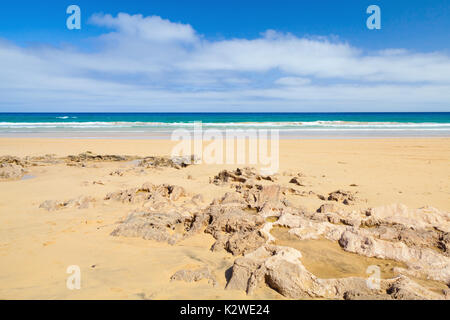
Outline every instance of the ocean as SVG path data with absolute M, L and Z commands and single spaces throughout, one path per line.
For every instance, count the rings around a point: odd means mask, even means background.
M 172 131 L 178 128 L 192 129 L 194 122 L 201 122 L 203 129 L 278 129 L 282 138 L 301 138 L 392 137 L 420 137 L 425 136 L 450 137 L 450 112 L 440 112 L 438 113 L 0 113 L 0 137 L 51 137 L 96 138 L 121 137 L 136 138 L 164 138 L 170 135 Z

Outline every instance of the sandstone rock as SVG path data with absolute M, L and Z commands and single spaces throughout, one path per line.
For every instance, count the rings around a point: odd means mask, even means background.
M 179 186 L 168 186 L 168 189 L 170 200 L 175 201 L 176 201 L 182 197 L 186 196 L 187 194 L 184 188 L 183 188 Z
M 305 240 L 318 239 L 324 237 L 330 240 L 335 241 L 339 240 L 342 234 L 346 229 L 346 227 L 341 225 L 335 225 L 328 222 L 317 221 L 311 220 L 306 217 L 302 216 L 293 215 L 289 213 L 283 213 L 279 219 L 273 225 L 279 226 L 286 227 L 290 228 L 289 233 L 294 236 L 300 240 Z
M 3 164 L 12 164 L 24 167 L 28 165 L 28 163 L 17 157 L 6 155 L 4 156 L 0 156 L 0 165 Z
M 318 214 L 319 213 L 337 212 L 339 212 L 340 211 L 338 207 L 334 204 L 330 203 L 327 203 L 322 205 L 317 209 Z
M 60 202 L 59 202 L 55 200 L 47 200 L 40 204 L 39 208 L 44 209 L 48 211 L 55 211 L 64 207 L 64 205 L 60 206 Z
M 171 157 L 173 158 L 159 156 L 155 156 L 147 157 L 143 159 L 138 162 L 137 166 L 147 168 L 161 168 L 166 167 L 178 169 L 184 168 L 190 165 L 195 164 L 197 160 L 195 156 L 194 155 L 187 157 Z
M 243 197 L 246 202 L 250 208 L 256 209 L 262 216 L 266 217 L 276 215 L 274 212 L 279 211 L 287 206 L 281 200 L 281 187 L 278 185 L 270 185 L 260 186 L 258 185 L 243 191 Z
M 347 205 L 351 204 L 352 202 L 356 200 L 356 198 L 353 192 L 341 190 L 336 190 L 338 191 L 331 192 L 328 196 L 328 200 L 331 201 L 341 202 Z
M 206 266 L 201 268 L 193 270 L 187 270 L 185 269 L 177 271 L 174 275 L 173 274 L 169 280 L 174 281 L 197 282 L 203 279 L 207 279 L 209 284 L 215 286 L 217 285 L 217 281 L 210 269 Z
M 391 295 L 394 299 L 409 300 L 440 300 L 445 299 L 445 296 L 437 294 L 421 286 L 408 278 L 404 276 L 401 276 L 393 282 L 387 290 L 387 293 Z
M 171 185 L 154 185 L 150 183 L 145 183 L 139 188 L 132 188 L 110 193 L 106 195 L 105 200 L 114 200 L 129 203 L 140 203 L 144 202 L 146 207 L 154 206 L 159 208 L 162 206 L 171 206 L 173 207 L 169 200 L 176 201 L 183 197 L 187 196 L 186 191 L 182 187 Z
M 20 179 L 26 172 L 24 168 L 20 165 L 13 163 L 1 163 L 0 166 L 0 179 L 6 179 L 4 180 L 13 179 Z
M 305 269 L 300 260 L 301 256 L 300 252 L 292 248 L 266 245 L 248 254 L 241 258 L 236 259 L 232 268 L 232 275 L 227 285 L 226 289 L 245 290 L 248 294 L 252 294 L 254 290 L 264 283 L 288 298 L 296 299 L 319 298 L 325 298 L 342 299 L 345 292 L 349 291 L 349 288 L 357 288 L 362 292 L 367 294 L 371 292 L 367 287 L 365 279 L 357 278 L 335 279 L 319 279 Z
M 246 202 L 245 201 L 240 194 L 233 192 L 227 192 L 222 198 L 220 202 L 223 205 L 235 205 L 240 207 L 244 207 L 246 206 Z
M 298 177 L 293 177 L 289 182 L 289 183 L 294 184 L 298 186 L 304 186 Z
M 47 200 L 42 203 L 39 207 L 48 211 L 55 211 L 67 208 L 88 209 L 90 206 L 95 200 L 94 198 L 86 196 L 81 196 L 77 198 L 65 201 Z
M 249 187 L 253 186 L 255 179 L 259 181 L 264 180 L 268 181 L 275 182 L 277 179 L 275 175 L 266 175 L 258 174 L 255 168 L 246 167 L 242 169 L 238 168 L 234 171 L 224 170 L 217 175 L 210 179 L 210 183 L 216 184 L 217 185 L 221 185 L 231 183 L 240 183 L 245 184 Z
M 235 173 L 225 170 L 221 171 L 218 175 L 214 176 L 213 180 L 212 181 L 213 184 L 219 185 L 230 182 L 239 182 L 243 183 L 246 182 L 247 178 L 243 177 L 241 172 L 238 168 Z
M 436 294 L 405 277 L 384 280 L 380 279 L 380 289 L 371 289 L 367 284 L 366 279 L 354 277 L 337 279 L 322 279 L 318 278 L 305 269 L 301 262 L 301 253 L 293 248 L 266 245 L 234 261 L 232 269 L 232 275 L 226 288 L 236 290 L 244 290 L 251 295 L 257 287 L 265 284 L 288 298 L 297 299 L 323 298 L 328 299 L 406 299 L 417 296 L 423 299 L 443 299 L 443 295 Z
M 258 232 L 265 223 L 264 218 L 255 213 L 243 210 L 241 208 L 233 206 L 211 205 L 205 213 L 208 218 L 203 218 L 209 222 L 205 232 L 211 234 L 217 240 L 212 249 L 223 248 L 235 255 L 238 255 L 255 249 L 264 244 L 266 240 L 263 235 Z
M 204 197 L 200 194 L 196 194 L 198 195 L 193 196 L 191 200 L 193 204 L 199 206 L 205 202 Z
M 339 239 L 339 243 L 344 250 L 362 255 L 384 259 L 388 259 L 405 262 L 410 269 L 423 274 L 434 280 L 450 283 L 450 259 L 440 254 L 434 250 L 426 248 L 414 247 L 409 247 L 401 242 L 393 242 L 376 239 L 366 234 L 361 230 L 346 230 Z
M 127 217 L 111 234 L 113 236 L 136 237 L 142 238 L 148 240 L 155 240 L 161 242 L 166 242 L 173 245 L 184 237 L 184 233 L 174 231 L 178 227 L 184 229 L 189 219 L 176 212 L 167 213 L 151 212 L 134 212 Z
M 392 225 L 395 224 L 400 224 L 406 227 L 416 229 L 420 229 L 435 228 L 444 232 L 450 232 L 450 213 L 438 210 L 431 207 L 426 207 L 418 209 L 410 209 L 406 206 L 402 204 L 394 204 L 392 205 L 379 207 L 371 209 L 371 216 L 378 220 Z
M 116 170 L 115 170 L 109 173 L 109 175 L 114 176 L 123 176 L 125 172 L 125 170 L 123 169 L 118 169 Z
M 75 155 L 69 155 L 67 158 L 68 161 L 73 162 L 79 162 L 94 161 L 98 162 L 103 161 L 129 161 L 133 159 L 134 158 L 129 156 L 115 155 L 98 155 L 93 153 L 89 151 Z

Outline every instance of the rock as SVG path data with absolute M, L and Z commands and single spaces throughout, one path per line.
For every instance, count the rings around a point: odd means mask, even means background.
M 246 202 L 250 208 L 256 209 L 262 216 L 266 217 L 276 215 L 273 211 L 280 211 L 287 206 L 281 201 L 281 187 L 278 185 L 266 185 L 264 186 L 255 186 L 250 189 L 244 190 L 243 197 Z
M 193 204 L 199 206 L 203 204 L 205 202 L 203 196 L 200 194 L 196 194 L 198 195 L 193 196 L 191 200 Z
M 176 201 L 182 197 L 186 196 L 187 195 L 185 189 L 179 186 L 169 186 L 168 188 L 170 200 L 175 201 Z
M 197 282 L 203 279 L 207 279 L 209 284 L 215 286 L 217 285 L 217 281 L 216 279 L 210 270 L 207 266 L 201 268 L 193 270 L 185 270 L 185 269 L 177 271 L 174 275 L 173 274 L 169 280 L 174 281 Z
M 54 200 L 47 200 L 40 204 L 39 208 L 44 209 L 48 211 L 55 211 L 62 208 L 59 202 Z
M 239 182 L 243 183 L 247 180 L 246 178 L 241 176 L 242 174 L 239 168 L 236 171 L 237 173 L 230 172 L 226 170 L 221 171 L 218 175 L 214 176 L 213 180 L 212 181 L 213 184 L 219 185 L 230 182 Z
M 394 298 L 393 297 L 387 294 L 380 294 L 378 295 L 368 294 L 355 290 L 351 289 L 353 290 L 346 291 L 343 296 L 344 301 L 345 300 L 391 300 Z
M 450 233 L 446 232 L 447 233 L 442 233 L 439 237 L 438 245 L 437 247 L 441 250 L 442 250 L 444 254 L 448 257 L 450 257 Z
M 341 202 L 347 205 L 351 204 L 352 202 L 356 200 L 356 198 L 353 192 L 340 190 L 336 190 L 338 191 L 331 192 L 328 196 L 328 200 L 331 201 Z
M 444 232 L 450 232 L 450 213 L 438 210 L 432 207 L 426 207 L 418 209 L 410 209 L 406 206 L 402 204 L 395 204 L 391 205 L 373 208 L 370 211 L 373 218 L 391 225 L 396 224 L 400 224 L 408 228 L 419 229 L 435 228 Z
M 184 230 L 186 225 L 189 221 L 189 219 L 176 212 L 167 213 L 151 212 L 134 212 L 127 217 L 111 234 L 113 236 L 136 237 L 142 238 L 148 240 L 153 240 L 161 242 L 166 242 L 172 245 L 181 240 L 184 236 L 184 232 L 173 232 L 179 227 Z
M 184 168 L 190 165 L 195 164 L 197 160 L 195 156 L 194 155 L 187 157 L 176 157 L 168 158 L 170 157 L 155 156 L 147 157 L 143 159 L 137 164 L 139 167 L 152 168 L 159 168 L 166 167 L 178 169 Z
M 259 181 L 264 180 L 273 182 L 277 180 L 276 175 L 264 175 L 258 174 L 255 168 L 246 167 L 243 169 L 238 168 L 234 171 L 223 170 L 222 171 L 211 179 L 210 178 L 210 183 L 217 184 L 215 185 L 220 185 L 232 183 L 238 183 L 245 184 L 249 187 L 253 186 L 255 179 Z
M 401 242 L 394 242 L 376 239 L 364 233 L 363 231 L 354 229 L 345 231 L 339 240 L 339 243 L 344 250 L 366 256 L 399 261 L 404 262 L 414 274 L 421 273 L 426 275 L 431 279 L 448 283 L 450 282 L 450 259 L 440 254 L 435 250 L 427 248 L 413 247 L 409 247 Z
M 356 289 L 365 294 L 371 294 L 372 290 L 367 287 L 365 279 L 359 278 L 331 279 L 319 279 L 309 272 L 303 265 L 300 260 L 302 256 L 300 252 L 292 248 L 278 246 L 266 245 L 240 258 L 236 259 L 232 268 L 232 275 L 227 285 L 226 289 L 245 290 L 248 294 L 252 294 L 254 290 L 264 283 L 281 294 L 289 298 L 296 299 L 324 298 L 333 299 L 342 299 L 345 293 L 351 288 Z
M 208 225 L 204 232 L 211 234 L 217 240 L 213 247 L 216 250 L 222 248 L 230 252 L 234 255 L 238 255 L 255 249 L 264 244 L 266 240 L 264 236 L 257 231 L 265 224 L 264 218 L 254 213 L 240 209 L 242 208 L 233 206 L 211 205 L 206 211 L 207 218 L 203 219 L 208 221 Z
M 386 280 L 380 279 L 380 289 L 371 289 L 367 284 L 366 279 L 355 277 L 336 279 L 321 279 L 308 272 L 301 262 L 301 253 L 293 248 L 268 245 L 266 245 L 240 258 L 237 258 L 233 264 L 231 277 L 228 282 L 226 288 L 234 290 L 244 290 L 250 295 L 261 285 L 265 284 L 285 296 L 292 299 L 309 299 L 314 298 L 337 299 L 407 299 L 417 297 L 424 299 L 444 299 L 443 295 L 436 294 L 412 281 L 405 276 Z
M 1 163 L 0 166 L 0 179 L 6 179 L 4 180 L 11 179 L 20 179 L 26 172 L 24 168 L 20 165 L 13 163 Z
M 303 216 L 299 216 L 288 213 L 283 213 L 279 219 L 272 225 L 286 227 L 290 228 L 289 234 L 301 240 L 305 240 L 318 239 L 324 237 L 332 241 L 336 241 L 339 240 L 342 234 L 346 229 L 346 227 L 342 225 L 335 225 L 328 222 L 319 221 L 315 221 L 310 219 Z
M 298 186 L 304 186 L 301 182 L 299 178 L 297 177 L 293 177 L 289 182 L 289 183 L 294 184 Z
M 67 161 L 72 162 L 80 162 L 93 161 L 97 162 L 106 161 L 129 161 L 134 159 L 134 157 L 118 155 L 98 155 L 93 153 L 89 151 L 75 155 L 70 155 L 67 157 Z
M 7 164 L 11 164 L 23 167 L 24 167 L 30 164 L 29 163 L 17 157 L 7 155 L 5 156 L 0 156 L 0 165 Z
M 319 213 L 338 212 L 339 212 L 339 208 L 334 204 L 330 203 L 328 203 L 321 205 L 317 210 L 316 212 Z
M 115 170 L 109 173 L 109 175 L 114 176 L 123 176 L 125 172 L 126 171 L 122 169 L 118 169 L 116 170 Z
M 393 282 L 387 290 L 387 293 L 395 299 L 406 300 L 440 300 L 445 299 L 445 297 L 435 293 L 421 286 L 408 278 L 404 276 L 401 276 Z
M 174 201 L 178 201 L 180 198 L 188 196 L 184 188 L 177 186 L 164 184 L 162 185 L 154 185 L 150 183 L 145 183 L 139 188 L 132 188 L 110 193 L 106 195 L 105 200 L 114 200 L 123 202 L 128 203 L 140 203 L 144 202 L 146 207 L 154 205 L 160 206 L 162 205 L 171 206 L 173 207 L 169 200 Z
M 77 198 L 65 201 L 47 200 L 42 203 L 39 207 L 39 208 L 44 209 L 48 211 L 55 211 L 67 208 L 69 208 L 86 209 L 90 207 L 93 202 L 95 202 L 95 199 L 91 197 L 87 196 L 81 196 Z
M 257 248 L 261 247 L 262 245 L 266 243 L 266 239 L 262 233 L 258 231 L 254 231 L 250 232 L 237 232 L 231 235 L 223 245 L 224 249 L 234 255 L 239 255 L 247 253 L 253 251 Z
M 222 198 L 220 202 L 223 205 L 236 205 L 241 207 L 245 207 L 246 206 L 246 202 L 245 201 L 240 194 L 233 192 L 227 192 Z

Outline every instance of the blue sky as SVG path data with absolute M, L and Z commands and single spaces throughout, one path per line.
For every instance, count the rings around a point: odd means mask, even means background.
M 27 1 L 19 0 L 1 4 L 0 16 L 0 111 L 340 111 L 450 111 L 450 1 L 355 1 L 269 1 L 265 0 L 225 1 L 200 0 L 184 1 L 66 1 L 55 0 Z M 76 3 L 82 11 L 82 30 L 66 29 L 66 7 Z M 382 30 L 369 30 L 366 26 L 366 8 L 373 3 L 381 7 Z

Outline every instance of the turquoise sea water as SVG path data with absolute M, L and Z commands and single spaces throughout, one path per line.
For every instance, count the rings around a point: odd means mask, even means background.
M 330 136 L 450 136 L 450 112 L 443 113 L 0 113 L 0 136 L 59 136 L 64 135 L 86 137 L 99 137 L 119 135 L 138 137 L 164 136 L 169 134 L 175 129 L 180 128 L 191 129 L 194 122 L 201 122 L 204 129 L 247 129 L 252 128 L 279 129 L 281 135 L 290 136 Z

